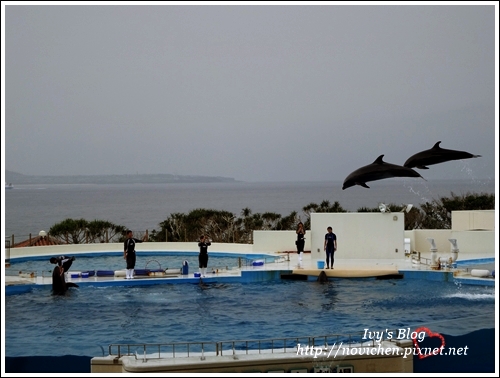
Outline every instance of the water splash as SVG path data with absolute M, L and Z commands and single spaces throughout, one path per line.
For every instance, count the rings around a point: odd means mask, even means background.
M 476 301 L 483 300 L 490 300 L 488 299 L 494 300 L 495 298 L 495 294 L 493 293 L 486 294 L 484 293 L 466 293 L 459 292 L 451 294 L 445 295 L 444 294 L 444 298 L 461 298 L 463 299 Z
M 426 196 L 432 193 L 427 182 L 424 182 L 420 184 L 422 185 L 424 190 L 422 191 L 419 190 L 415 188 L 415 184 L 410 182 L 410 181 L 405 180 L 403 184 L 408 190 L 411 193 L 417 196 L 421 202 L 422 203 L 428 202 L 432 201 Z

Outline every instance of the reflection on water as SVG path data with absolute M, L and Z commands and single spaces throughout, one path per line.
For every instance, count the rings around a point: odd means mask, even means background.
M 321 285 L 324 287 L 322 292 L 325 298 L 326 303 L 322 303 L 321 307 L 322 307 L 323 310 L 328 311 L 333 310 L 337 301 L 337 292 L 335 286 L 335 282 L 329 282 Z

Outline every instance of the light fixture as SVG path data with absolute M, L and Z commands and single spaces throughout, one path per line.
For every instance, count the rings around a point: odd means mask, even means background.
M 380 202 L 379 207 L 380 212 L 384 213 L 386 212 L 390 212 L 390 208 L 385 204 Z

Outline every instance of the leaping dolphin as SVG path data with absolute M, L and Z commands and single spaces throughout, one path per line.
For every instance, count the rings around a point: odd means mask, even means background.
M 432 165 L 454 160 L 459 160 L 464 159 L 481 157 L 481 155 L 474 155 L 464 151 L 452 150 L 448 149 L 444 149 L 439 146 L 442 141 L 438 141 L 431 149 L 425 150 L 415 154 L 406 160 L 404 166 L 408 168 L 429 169 L 426 165 Z
M 395 177 L 419 177 L 424 178 L 417 172 L 410 168 L 384 162 L 382 157 L 385 155 L 380 155 L 373 163 L 360 168 L 351 173 L 344 181 L 342 189 L 345 189 L 357 185 L 369 188 L 366 182 Z

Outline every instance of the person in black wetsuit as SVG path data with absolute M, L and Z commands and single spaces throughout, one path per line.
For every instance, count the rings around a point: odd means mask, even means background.
M 136 257 L 135 244 L 138 243 L 142 243 L 142 240 L 133 238 L 133 234 L 131 230 L 127 230 L 126 234 L 127 238 L 124 243 L 124 258 L 127 262 L 126 273 L 126 279 L 134 279 L 134 270 L 136 261 Z
M 205 277 L 207 265 L 208 263 L 208 248 L 211 244 L 209 238 L 204 235 L 200 235 L 200 241 L 198 245 L 200 249 L 199 258 L 199 268 L 201 269 L 201 273 L 202 277 Z
M 302 265 L 303 257 L 305 241 L 305 237 L 304 237 L 306 232 L 304 228 L 303 222 L 299 222 L 297 226 L 296 235 L 297 233 L 297 238 L 296 242 L 298 257 L 298 265 L 301 269 Z
M 324 249 L 326 252 L 326 262 L 327 266 L 326 269 L 330 269 L 330 266 L 332 270 L 333 269 L 334 259 L 334 254 L 337 248 L 337 239 L 336 235 L 332 232 L 332 227 L 328 227 L 327 230 L 328 231 L 326 235 L 325 234 Z M 331 262 L 331 266 L 330 264 L 330 260 Z
M 62 255 L 64 256 L 55 257 L 51 257 L 50 259 L 50 263 L 55 264 L 56 264 L 63 269 L 62 274 L 63 272 L 65 276 L 65 280 L 67 278 L 67 274 L 71 266 L 73 261 L 75 260 L 75 257 L 71 257 Z

